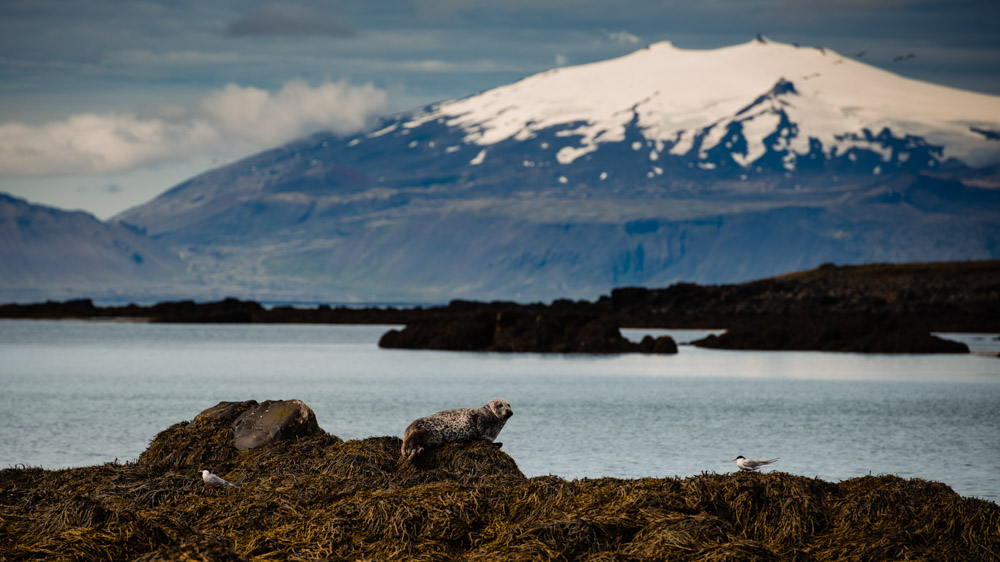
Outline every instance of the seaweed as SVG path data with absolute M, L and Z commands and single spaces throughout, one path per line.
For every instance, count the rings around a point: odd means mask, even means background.
M 755 560 L 928 559 L 1000 560 L 1000 508 L 993 502 L 960 496 L 943 484 L 888 475 L 862 477 L 835 483 L 780 472 L 719 474 L 705 473 L 688 478 L 588 479 L 568 481 L 557 476 L 525 477 L 510 456 L 489 442 L 450 444 L 428 450 L 414 462 L 401 458 L 399 437 L 376 437 L 347 441 L 325 434 L 272 443 L 250 451 L 237 451 L 232 443 L 231 416 L 175 424 L 158 435 L 137 461 L 60 470 L 20 467 L 0 470 L 0 560 L 175 560 L 220 561 L 277 559 L 538 560 Z M 239 484 L 237 488 L 207 489 L 196 470 L 206 467 Z

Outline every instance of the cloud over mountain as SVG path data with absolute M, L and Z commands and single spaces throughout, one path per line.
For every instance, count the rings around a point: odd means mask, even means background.
M 346 134 L 361 130 L 375 116 L 387 110 L 389 94 L 369 83 L 359 86 L 344 82 L 325 82 L 315 86 L 297 80 L 288 82 L 277 92 L 231 84 L 189 104 L 164 106 L 146 112 L 90 113 L 72 115 L 62 120 L 36 125 L 12 122 L 0 124 L 0 176 L 119 172 L 150 164 L 207 153 L 230 157 L 280 144 L 309 133 L 325 130 Z

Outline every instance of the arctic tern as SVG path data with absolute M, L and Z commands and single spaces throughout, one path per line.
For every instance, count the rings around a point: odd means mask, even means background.
M 731 460 L 736 461 L 738 467 L 743 471 L 755 471 L 764 466 L 772 463 L 779 459 L 777 458 L 766 460 L 747 459 L 741 455 Z

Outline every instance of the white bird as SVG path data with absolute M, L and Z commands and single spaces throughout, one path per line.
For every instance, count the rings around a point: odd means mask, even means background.
M 212 473 L 208 470 L 201 470 L 202 477 L 206 485 L 211 488 L 226 486 L 236 487 L 235 483 L 226 480 Z
M 743 471 L 755 471 L 764 466 L 772 463 L 779 459 L 777 458 L 766 460 L 747 459 L 741 455 L 732 460 L 736 462 L 738 467 Z

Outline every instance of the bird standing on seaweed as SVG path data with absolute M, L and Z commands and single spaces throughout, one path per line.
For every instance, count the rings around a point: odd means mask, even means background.
M 747 459 L 741 455 L 732 460 L 736 462 L 740 470 L 749 472 L 757 470 L 762 467 L 772 463 L 778 460 L 777 458 L 765 460 Z
M 226 486 L 235 487 L 238 485 L 226 480 L 212 473 L 208 470 L 201 470 L 200 472 L 205 483 L 210 489 L 214 489 L 216 487 L 222 487 Z

